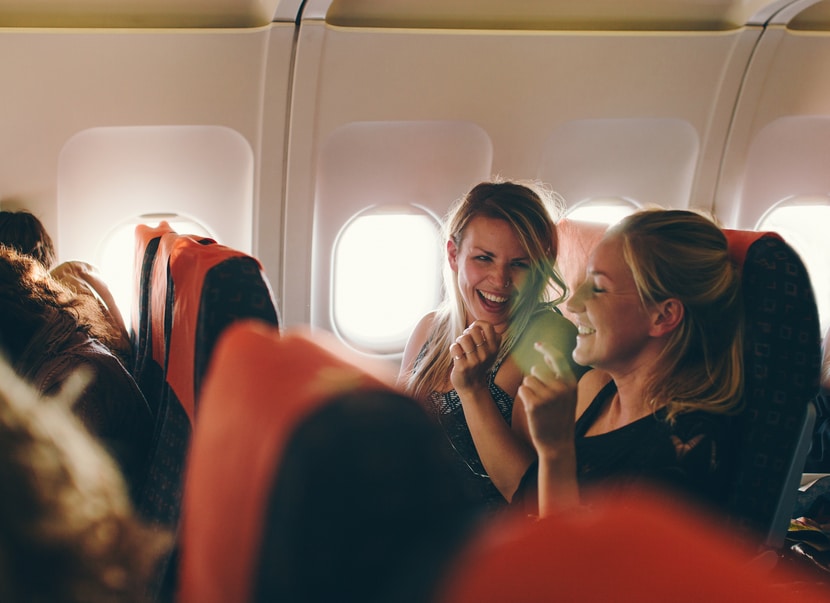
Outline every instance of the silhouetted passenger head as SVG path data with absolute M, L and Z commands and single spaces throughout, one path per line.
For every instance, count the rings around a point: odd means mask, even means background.
M 8 246 L 39 261 L 46 269 L 50 269 L 56 262 L 56 254 L 52 240 L 45 228 L 38 218 L 28 211 L 22 210 L 20 211 L 0 211 L 0 244 Z
M 76 295 L 53 278 L 42 264 L 31 257 L 12 248 L 0 245 L 0 345 L 21 375 L 25 375 L 33 367 L 40 363 L 49 343 L 70 338 L 75 331 L 79 329 L 107 343 L 113 336 L 113 328 L 104 318 L 94 297 Z M 50 342 L 38 339 L 41 333 L 45 333 L 47 328 L 50 333 Z
M 472 525 L 473 512 L 450 457 L 446 438 L 415 401 L 398 393 L 379 391 L 353 391 L 325 402 L 298 425 L 286 445 L 270 497 L 259 567 L 256 601 L 326 602 L 331 601 L 386 601 L 396 593 L 394 600 L 420 600 Z

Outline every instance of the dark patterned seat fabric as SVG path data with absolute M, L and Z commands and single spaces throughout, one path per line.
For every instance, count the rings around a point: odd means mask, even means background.
M 733 257 L 742 265 L 742 286 L 745 309 L 744 358 L 744 408 L 736 421 L 736 473 L 729 499 L 729 511 L 739 532 L 756 537 L 760 535 L 769 547 L 778 548 L 783 544 L 808 450 L 814 416 L 811 401 L 817 394 L 821 353 L 817 310 L 809 276 L 798 254 L 777 234 L 744 231 L 726 231 Z
M 166 372 L 166 379 L 191 419 L 195 418 L 198 395 L 207 365 L 220 333 L 236 319 L 258 319 L 275 326 L 279 326 L 279 316 L 271 288 L 258 260 L 239 251 L 217 244 L 205 247 L 188 240 L 179 240 L 171 253 L 170 274 L 174 295 L 172 304 L 169 360 Z
M 202 384 L 206 373 L 211 355 L 222 332 L 233 322 L 242 317 L 256 319 L 275 326 L 280 324 L 279 313 L 268 281 L 264 278 L 260 264 L 252 257 L 241 256 L 230 258 L 214 266 L 206 273 L 201 291 L 200 309 L 197 320 L 194 368 L 194 389 L 195 399 L 198 403 Z

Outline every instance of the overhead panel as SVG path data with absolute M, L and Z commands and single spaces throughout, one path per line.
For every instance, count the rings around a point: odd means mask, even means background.
M 301 0 L 111 0 L 104 2 L 97 0 L 0 0 L 0 27 L 31 28 L 235 28 L 263 26 L 282 17 L 294 19 Z
M 787 25 L 788 29 L 798 31 L 830 31 L 830 0 L 823 0 L 812 5 L 802 11 L 791 20 Z
M 331 25 L 350 27 L 481 29 L 643 31 L 712 31 L 736 29 L 754 21 L 756 15 L 768 13 L 785 3 L 780 0 L 633 0 L 562 0 L 554 2 L 547 0 L 332 0 L 325 15 L 326 21 Z M 320 10 L 326 3 L 319 0 L 310 3 L 312 9 Z

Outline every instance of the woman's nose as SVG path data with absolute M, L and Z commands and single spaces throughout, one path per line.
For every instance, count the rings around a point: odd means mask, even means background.
M 499 268 L 497 267 L 495 271 L 494 278 L 495 283 L 500 287 L 505 289 L 510 287 L 512 283 L 512 276 L 510 267 L 503 267 Z
M 513 278 L 510 272 L 510 268 L 505 268 L 500 271 L 498 278 L 500 286 L 506 289 L 513 283 Z
M 572 294 L 566 301 L 565 306 L 568 311 L 572 313 L 580 313 L 584 308 L 584 302 L 589 285 L 588 279 L 586 278 L 575 287 Z

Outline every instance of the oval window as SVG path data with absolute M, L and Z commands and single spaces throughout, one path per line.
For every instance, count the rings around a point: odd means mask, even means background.
M 347 342 L 361 351 L 377 354 L 400 354 L 416 322 L 439 303 L 441 292 L 441 264 L 443 257 L 440 241 L 438 221 L 429 213 L 416 207 L 371 208 L 359 214 L 346 224 L 336 240 L 333 252 L 332 323 L 337 333 Z
M 639 209 L 638 205 L 631 201 L 621 198 L 597 198 L 581 202 L 576 205 L 565 213 L 567 218 L 580 221 L 599 223 L 610 225 L 614 224 L 626 216 Z

